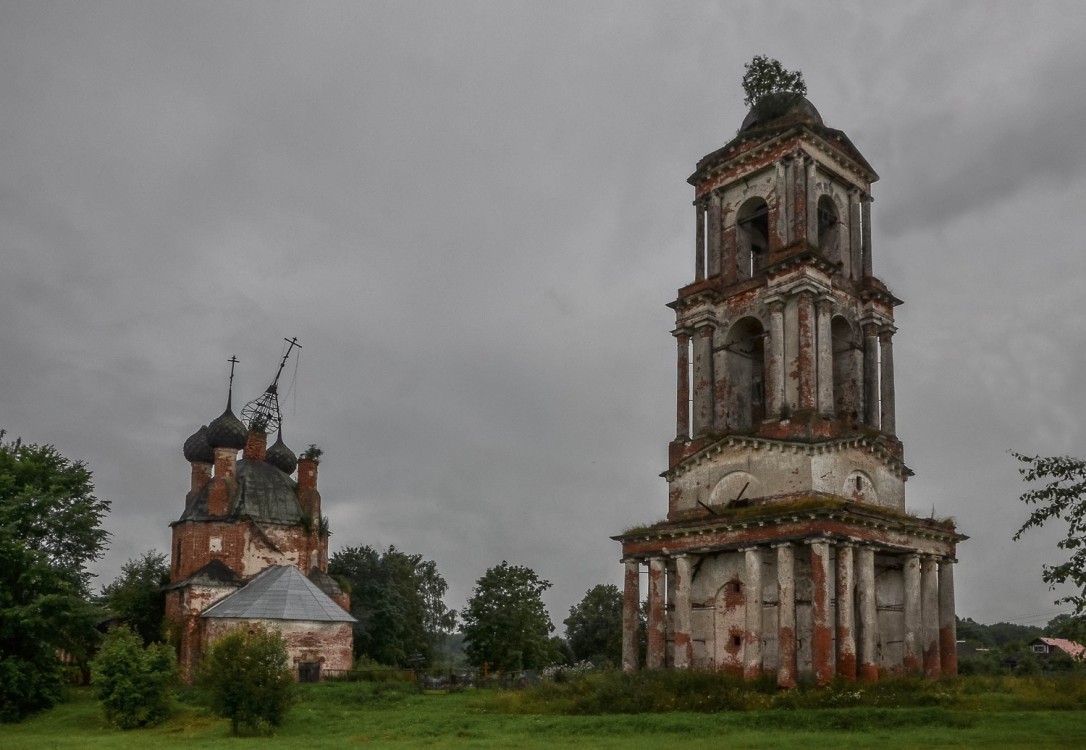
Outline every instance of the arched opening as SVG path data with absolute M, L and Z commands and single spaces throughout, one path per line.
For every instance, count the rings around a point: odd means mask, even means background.
M 822 195 L 818 200 L 817 209 L 818 246 L 822 252 L 831 262 L 842 263 L 840 248 L 840 222 L 837 208 L 832 198 L 827 195 Z
M 729 328 L 725 345 L 725 396 L 727 407 L 725 428 L 730 431 L 748 429 L 765 419 L 765 354 L 764 349 L 765 335 L 763 326 L 757 319 L 748 317 L 738 321 Z
M 858 425 L 862 418 L 861 391 L 863 364 L 863 350 L 850 324 L 844 317 L 836 316 L 831 321 L 831 330 L 833 361 L 834 409 L 837 418 L 849 425 Z
M 736 216 L 737 230 L 737 278 L 741 280 L 750 278 L 760 271 L 765 265 L 769 250 L 769 207 L 763 198 L 752 198 L 741 206 Z

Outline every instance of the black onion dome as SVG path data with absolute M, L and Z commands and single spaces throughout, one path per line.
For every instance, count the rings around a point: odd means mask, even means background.
M 265 456 L 265 461 L 289 475 L 293 473 L 297 467 L 297 457 L 291 449 L 283 442 L 282 435 L 282 430 L 280 429 L 275 442 L 272 446 L 267 449 Z
M 207 441 L 211 448 L 229 448 L 240 450 L 245 447 L 248 437 L 248 430 L 245 426 L 233 413 L 229 403 L 226 410 L 208 426 Z
M 198 431 L 189 437 L 185 442 L 183 446 L 183 452 L 185 459 L 191 463 L 201 462 L 202 463 L 214 463 L 214 451 L 208 442 L 208 426 L 205 425 L 200 427 Z

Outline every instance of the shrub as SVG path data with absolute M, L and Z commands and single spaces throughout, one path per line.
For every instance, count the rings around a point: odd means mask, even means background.
M 119 728 L 126 729 L 154 725 L 168 718 L 172 708 L 173 690 L 177 675 L 176 661 L 172 648 L 158 642 L 144 647 L 141 637 L 126 627 L 118 627 L 108 633 L 97 656 L 91 663 L 93 680 L 107 720 Z
M 231 720 L 231 731 L 236 736 L 243 730 L 248 733 L 268 734 L 273 726 L 281 724 L 296 696 L 296 685 L 293 673 L 289 668 L 287 650 L 281 634 L 258 627 L 247 629 L 242 626 L 214 643 L 200 669 L 199 683 L 207 691 L 211 709 L 217 714 Z

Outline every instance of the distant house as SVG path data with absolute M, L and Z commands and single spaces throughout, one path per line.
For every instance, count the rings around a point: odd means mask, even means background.
M 1086 659 L 1086 647 L 1074 641 L 1066 639 L 1043 637 L 1037 637 L 1029 645 L 1032 652 L 1041 659 L 1048 658 L 1055 654 L 1065 654 L 1076 660 Z

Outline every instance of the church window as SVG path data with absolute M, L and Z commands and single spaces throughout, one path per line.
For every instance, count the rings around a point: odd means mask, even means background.
M 819 198 L 817 206 L 818 245 L 823 254 L 831 261 L 837 263 L 841 262 L 840 251 L 840 223 L 837 210 L 833 200 L 830 196 L 824 195 Z
M 741 280 L 751 278 L 764 267 L 769 250 L 769 209 L 764 199 L 752 198 L 741 206 L 737 215 L 737 278 Z

